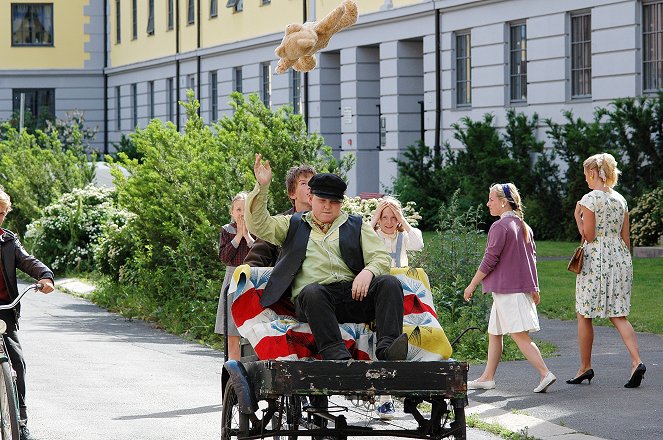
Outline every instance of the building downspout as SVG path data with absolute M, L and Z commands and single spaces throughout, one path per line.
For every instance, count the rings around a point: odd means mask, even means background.
M 435 113 L 435 131 L 434 154 L 435 158 L 439 158 L 441 154 L 440 138 L 441 132 L 441 92 L 440 88 L 441 74 L 441 60 L 440 51 L 441 47 L 440 34 L 440 14 L 438 9 L 435 9 L 435 82 L 436 86 L 435 91 L 435 100 L 436 104 Z
M 108 65 L 108 22 L 109 18 L 108 9 L 108 0 L 104 0 L 104 5 L 103 3 L 104 11 L 104 49 L 103 54 L 104 58 L 103 65 L 104 109 L 103 107 L 104 129 L 104 148 L 103 146 L 104 155 L 108 154 L 108 150 L 109 136 L 108 132 L 109 128 L 108 117 L 108 76 L 106 72 Z
M 303 92 L 304 120 L 307 132 L 309 132 L 309 73 L 304 71 L 303 86 Z M 308 18 L 308 0 L 303 0 L 303 22 L 306 22 Z
M 179 6 L 180 0 L 175 0 L 175 26 L 176 46 L 175 50 L 176 66 L 176 123 L 177 131 L 179 132 L 181 127 L 180 126 L 181 112 L 179 102 L 180 95 L 181 91 L 180 84 L 180 61 L 179 57 L 180 49 L 180 8 Z M 173 105 L 170 102 L 169 105 Z
M 196 95 L 198 102 L 200 104 L 201 100 L 201 89 L 202 85 L 201 76 L 201 58 L 200 54 L 201 42 L 201 1 L 197 0 L 197 54 L 197 84 Z M 197 114 L 198 113 L 199 117 L 201 113 L 201 107 L 199 104 Z

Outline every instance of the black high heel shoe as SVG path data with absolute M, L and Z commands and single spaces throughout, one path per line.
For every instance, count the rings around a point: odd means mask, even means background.
M 595 375 L 593 369 L 589 369 L 582 374 L 574 378 L 570 379 L 565 382 L 568 384 L 581 384 L 586 378 L 591 385 L 591 381 Z
M 628 382 L 623 386 L 626 388 L 635 388 L 639 387 L 646 371 L 646 367 L 643 363 L 639 363 Z

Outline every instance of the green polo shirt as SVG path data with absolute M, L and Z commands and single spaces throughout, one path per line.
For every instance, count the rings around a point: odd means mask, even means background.
M 295 298 L 305 286 L 315 283 L 324 285 L 342 281 L 352 281 L 355 276 L 342 259 L 339 244 L 339 228 L 348 218 L 348 214 L 342 212 L 334 221 L 327 234 L 323 234 L 318 228 L 313 225 L 312 212 L 308 212 L 303 217 L 312 227 L 303 264 L 294 280 L 292 288 L 292 297 Z M 267 207 L 267 202 L 269 185 L 260 186 L 257 182 L 255 187 L 247 197 L 244 216 L 248 230 L 263 240 L 281 246 L 286 238 L 290 222 L 291 215 L 280 215 L 270 216 Z M 375 276 L 389 273 L 391 260 L 381 240 L 368 223 L 362 222 L 361 241 L 363 258 L 367 269 L 372 272 Z

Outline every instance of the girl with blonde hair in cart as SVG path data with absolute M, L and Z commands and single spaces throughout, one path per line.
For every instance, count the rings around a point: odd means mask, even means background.
M 543 393 L 556 381 L 556 377 L 547 367 L 536 344 L 530 339 L 529 332 L 540 330 L 536 306 L 540 300 L 536 262 L 536 248 L 531 228 L 524 222 L 522 201 L 519 193 L 513 182 L 504 184 L 495 184 L 490 187 L 487 205 L 491 215 L 500 217 L 489 229 L 485 253 L 480 266 L 464 293 L 465 300 L 469 301 L 479 283 L 483 283 L 483 293 L 492 292 L 493 302 L 488 327 L 489 341 L 487 363 L 483 373 L 478 379 L 468 382 L 468 389 L 495 389 L 494 377 L 503 351 L 503 334 L 510 334 L 528 361 L 539 373 L 540 381 L 533 391 L 537 393 Z
M 422 232 L 409 224 L 402 211 L 401 203 L 393 197 L 384 196 L 372 214 L 371 225 L 383 242 L 391 258 L 391 266 L 399 268 L 409 266 L 407 251 L 421 250 L 424 246 Z M 382 395 L 379 399 L 378 406 L 376 410 L 380 418 L 384 420 L 391 420 L 395 414 L 393 399 L 388 395 Z

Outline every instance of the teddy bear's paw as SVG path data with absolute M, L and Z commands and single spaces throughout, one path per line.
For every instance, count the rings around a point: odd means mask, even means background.
M 312 55 L 304 56 L 297 60 L 293 65 L 293 69 L 300 72 L 307 72 L 313 70 L 317 64 L 316 57 Z
M 357 22 L 358 16 L 358 12 L 356 3 L 349 0 L 347 0 L 342 3 L 342 5 L 344 8 L 344 13 L 338 24 L 340 30 Z
M 296 60 L 294 60 L 280 59 L 277 64 L 275 71 L 276 74 L 281 74 L 285 73 L 288 69 L 294 65 Z

